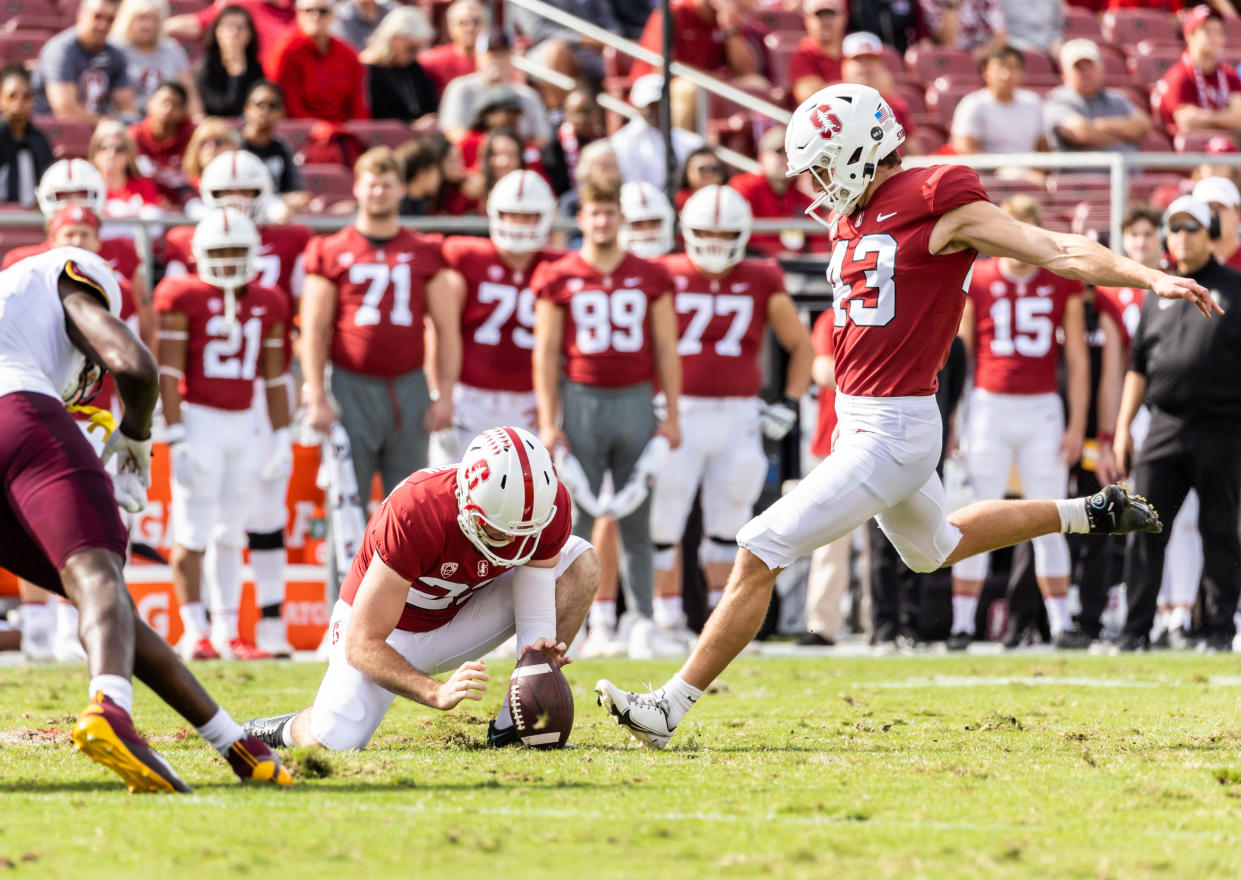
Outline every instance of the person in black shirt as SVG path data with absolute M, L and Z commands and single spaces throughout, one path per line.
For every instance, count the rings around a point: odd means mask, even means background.
M 434 33 L 421 11 L 413 6 L 401 6 L 388 13 L 371 36 L 359 59 L 366 65 L 371 116 L 375 119 L 394 119 L 409 123 L 421 120 L 420 129 L 424 130 L 435 121 L 439 98 L 432 80 L 417 60 L 417 54 L 434 40 Z
M 277 124 L 284 116 L 284 93 L 278 85 L 261 79 L 253 85 L 246 99 L 242 135 L 242 148 L 261 158 L 271 174 L 276 192 L 280 194 L 291 211 L 302 210 L 309 201 L 300 172 L 288 144 L 276 135 Z
M 1151 297 L 1145 300 L 1131 346 L 1131 362 L 1125 380 L 1114 445 L 1117 464 L 1123 468 L 1133 449 L 1129 426 L 1144 400 L 1151 412 L 1149 430 L 1132 472 L 1136 490 L 1147 497 L 1166 523 L 1174 520 L 1191 486 L 1200 498 L 1199 528 L 1203 542 L 1203 629 L 1208 649 L 1230 652 L 1235 629 L 1233 619 L 1241 589 L 1241 538 L 1237 532 L 1241 500 L 1241 272 L 1220 265 L 1211 253 L 1209 206 L 1184 195 L 1174 201 L 1163 216 L 1168 248 L 1178 272 L 1204 286 L 1225 313 L 1205 322 L 1192 305 Z M 1154 618 L 1168 536 L 1167 532 L 1129 536 L 1126 547 L 1127 622 L 1114 648 L 1121 651 L 1146 650 Z
M 52 149 L 44 134 L 30 123 L 35 97 L 29 73 L 19 65 L 11 65 L 0 72 L 0 202 L 18 203 L 27 207 L 35 205 L 35 189 L 43 173 L 54 161 Z
M 242 114 L 247 96 L 254 83 L 265 78 L 259 60 L 259 48 L 255 28 L 250 13 L 240 6 L 230 5 L 223 8 L 204 37 L 205 54 L 195 75 L 195 83 L 200 94 L 204 110 L 208 116 L 235 117 Z

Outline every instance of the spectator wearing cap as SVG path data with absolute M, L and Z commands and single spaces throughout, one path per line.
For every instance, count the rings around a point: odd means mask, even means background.
M 42 174 L 55 161 L 51 146 L 41 131 L 31 124 L 31 114 L 34 104 L 34 93 L 29 73 L 19 65 L 11 65 L 0 72 L 0 202 L 14 203 L 29 207 L 35 205 L 35 191 Z
M 1161 123 L 1169 134 L 1208 130 L 1235 131 L 1241 127 L 1241 78 L 1232 66 L 1221 62 L 1220 58 L 1225 47 L 1225 27 L 1220 14 L 1205 6 L 1197 6 L 1186 17 L 1182 28 L 1187 48 L 1181 60 L 1167 70 L 1154 91 L 1153 98 Z
M 917 152 L 916 143 L 912 140 L 917 133 L 908 102 L 895 92 L 895 81 L 884 59 L 885 47 L 876 34 L 865 32 L 855 32 L 848 35 L 842 43 L 843 60 L 842 67 L 842 81 L 870 86 L 877 90 L 892 110 L 894 116 L 904 129 L 907 139 L 904 153 L 908 155 Z
M 542 101 L 538 93 L 525 84 L 518 82 L 512 63 L 511 45 L 508 37 L 502 31 L 495 31 L 480 38 L 476 52 L 477 72 L 455 78 L 444 90 L 439 104 L 439 124 L 442 131 L 452 140 L 459 142 L 471 128 L 486 98 L 495 99 L 497 86 L 502 88 L 519 102 L 520 119 L 517 126 L 523 138 L 535 142 L 540 148 L 550 140 L 552 133 Z
M 1063 33 L 1066 19 L 1063 0 L 999 0 L 1007 34 L 1007 44 L 1020 50 L 1036 52 L 1055 57 L 1063 43 Z
M 743 195 L 749 203 L 754 219 L 801 219 L 812 200 L 788 176 L 784 142 L 785 130 L 783 126 L 775 126 L 765 131 L 759 141 L 758 158 L 761 169 L 758 173 L 741 173 L 732 177 L 728 185 Z M 774 233 L 752 233 L 748 246 L 750 250 L 768 256 L 783 253 L 802 253 L 826 248 L 826 238 L 815 236 L 809 240 L 801 230 L 789 229 Z
M 117 0 L 83 0 L 77 11 L 74 25 L 50 38 L 39 51 L 33 83 L 36 94 L 36 114 L 52 114 L 58 119 L 76 119 L 93 125 L 110 112 L 133 115 L 137 112 L 134 88 L 129 80 L 125 55 L 106 41 L 118 10 Z
M 1102 68 L 1098 46 L 1090 40 L 1079 38 L 1064 43 L 1059 56 L 1063 85 L 1056 88 L 1043 99 L 1043 121 L 1054 150 L 1103 150 L 1123 152 L 1136 152 L 1150 128 L 1150 119 L 1120 91 L 1103 86 Z
M 372 33 L 360 58 L 367 68 L 368 93 L 372 116 L 376 119 L 395 119 L 408 123 L 418 122 L 417 130 L 424 130 L 435 123 L 439 100 L 438 93 L 430 77 L 417 59 L 419 51 L 432 41 L 434 33 L 421 10 L 413 6 L 398 6 L 389 13 Z
M 802 39 L 789 61 L 788 76 L 796 103 L 800 103 L 820 89 L 841 80 L 842 42 L 848 21 L 848 15 L 845 0 L 803 0 L 802 9 L 807 36 Z
M 961 49 L 970 52 L 978 61 L 988 57 L 994 50 L 1007 43 L 1007 32 L 1003 13 L 998 0 L 922 0 L 921 4 L 933 41 L 939 45 Z
M 666 189 L 667 167 L 663 135 L 659 127 L 658 108 L 663 86 L 663 77 L 657 74 L 647 74 L 635 80 L 630 92 L 630 103 L 640 113 L 610 137 L 620 163 L 622 178 L 625 183 L 646 181 L 661 189 Z M 671 133 L 673 150 L 678 169 L 689 154 L 703 144 L 702 138 L 690 132 L 674 127 Z
M 360 53 L 369 45 L 372 36 L 386 17 L 393 11 L 402 8 L 395 0 L 338 0 L 334 8 L 335 14 L 331 30 L 332 34 L 348 43 Z M 426 43 L 433 41 L 429 36 Z
M 757 7 L 757 0 L 673 0 L 669 7 L 674 23 L 673 60 L 708 73 L 722 75 L 732 85 L 739 88 L 770 89 L 770 83 L 759 73 L 760 57 L 746 28 L 745 19 Z M 678 77 L 671 82 L 672 124 L 687 131 L 695 131 L 697 124 L 698 87 L 687 80 Z M 663 51 L 663 20 L 661 11 L 657 8 L 651 13 L 639 43 L 645 48 L 660 55 Z M 632 74 L 634 80 L 657 71 L 657 67 L 640 60 L 633 63 Z
M 261 62 L 266 65 L 271 62 L 275 48 L 289 34 L 295 29 L 296 14 L 292 0 L 219 0 L 199 12 L 173 16 L 165 23 L 164 34 L 184 42 L 198 40 L 228 11 L 242 10 L 247 14 L 254 31 L 254 39 Z
M 448 84 L 456 78 L 474 73 L 476 69 L 476 49 L 480 37 L 485 34 L 490 22 L 490 17 L 484 5 L 476 0 L 456 0 L 446 10 L 445 25 L 449 41 L 425 51 L 417 58 L 434 83 L 441 98 Z
M 1205 287 L 1224 312 L 1206 321 L 1191 302 L 1146 297 L 1132 340 L 1129 369 L 1126 373 L 1114 443 L 1116 464 L 1126 468 L 1133 450 L 1131 424 L 1144 401 L 1150 408 L 1149 428 L 1131 472 L 1136 492 L 1148 498 L 1165 523 L 1174 521 L 1190 487 L 1200 496 L 1198 524 L 1203 546 L 1203 632 L 1207 651 L 1231 652 L 1235 632 L 1234 615 L 1241 586 L 1241 542 L 1238 535 L 1238 516 L 1241 506 L 1241 381 L 1241 272 L 1220 264 L 1213 255 L 1208 231 L 1212 221 L 1209 205 L 1185 195 L 1174 201 L 1163 217 L 1167 246 L 1178 273 Z M 1146 650 L 1154 620 L 1170 529 L 1157 534 L 1139 533 L 1127 537 L 1125 559 L 1128 611 L 1124 631 L 1115 648 L 1123 651 Z
M 1190 194 L 1195 201 L 1207 204 L 1218 224 L 1215 235 L 1211 241 L 1211 251 L 1218 262 L 1241 270 L 1241 241 L 1239 237 L 1238 221 L 1241 217 L 1241 193 L 1233 181 L 1224 177 L 1207 177 L 1198 180 Z
M 1003 46 L 992 53 L 983 65 L 984 88 L 968 94 L 962 98 L 954 113 L 951 130 L 951 144 L 957 153 L 1015 153 L 1047 150 L 1042 121 L 1042 102 L 1037 93 L 1020 88 L 1024 67 L 1024 57 L 1020 51 L 1010 46 Z
M 505 15 L 507 25 L 532 43 L 526 54 L 527 58 L 575 80 L 586 82 L 597 88 L 603 79 L 602 44 L 517 5 L 507 8 Z M 549 5 L 613 33 L 619 33 L 620 25 L 611 0 L 547 0 Z M 541 81 L 539 86 L 547 107 L 558 116 L 567 96 L 566 91 Z
M 267 78 L 281 86 L 284 92 L 288 118 L 315 119 L 338 123 L 371 118 L 365 84 L 365 69 L 354 50 L 346 43 L 330 34 L 333 12 L 330 0 L 296 0 L 296 29 L 276 46 L 267 65 Z

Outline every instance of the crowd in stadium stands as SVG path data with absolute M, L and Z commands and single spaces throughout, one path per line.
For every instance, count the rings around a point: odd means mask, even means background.
M 96 246 L 131 237 L 125 220 L 187 216 L 196 223 L 234 194 L 219 176 L 267 182 L 241 187 L 265 246 L 285 249 L 263 281 L 301 305 L 303 343 L 299 352 L 309 423 L 324 433 L 339 418 L 350 435 L 359 486 L 379 470 L 386 490 L 426 460 L 427 434 L 451 430 L 451 409 L 433 391 L 453 386 L 464 330 L 452 324 L 474 266 L 465 257 L 497 260 L 496 277 L 510 278 L 527 358 L 535 344 L 535 306 L 524 298 L 538 276 L 540 320 L 556 321 L 587 275 L 610 289 L 614 270 L 540 251 L 536 261 L 496 231 L 513 180 L 536 179 L 550 217 L 591 217 L 615 195 L 622 212 L 621 243 L 637 258 L 673 259 L 675 216 L 726 185 L 749 219 L 799 221 L 812 196 L 785 175 L 784 129 L 762 113 L 719 98 L 682 75 L 665 85 L 660 68 L 509 3 L 449 0 L 12 0 L 0 32 L 0 209 L 42 209 L 47 220 L 66 200 L 96 209 Z M 1089 151 L 1237 153 L 1241 123 L 1241 16 L 1234 0 L 709 0 L 672 0 L 674 60 L 787 109 L 835 81 L 858 82 L 878 89 L 905 130 L 907 155 Z M 932 576 L 908 573 L 876 527 L 816 552 L 806 582 L 804 645 L 830 645 L 847 626 L 842 604 L 856 570 L 863 584 L 848 621 L 885 648 L 945 637 L 953 648 L 996 630 L 978 599 L 995 591 L 985 560 Z M 1046 328 L 1039 393 L 1063 420 L 1054 374 L 1064 373 L 1069 414 L 1045 467 L 1021 472 L 1054 494 L 1091 492 L 1101 455 L 1108 469 L 1122 349 L 1132 337 L 1142 292 L 1066 289 Z M 640 655 L 683 651 L 689 637 L 671 560 L 681 554 L 680 531 L 652 544 L 647 503 L 622 517 L 582 512 L 578 529 L 601 546 L 606 583 L 591 618 L 591 651 Z M 1049 638 L 1063 647 L 1085 647 L 1107 630 L 1108 588 L 1120 580 L 1114 541 L 1081 546 L 1057 538 L 1014 553 L 1008 591 L 1009 645 Z M 976 305 L 940 381 L 947 445 L 979 454 L 979 419 L 1004 419 L 1005 394 L 1028 392 L 993 378 L 977 340 L 1015 331 L 976 304 L 1006 284 L 1023 290 L 1042 276 L 1013 261 L 995 261 L 975 275 L 993 280 L 970 294 Z M 569 362 L 564 420 L 594 493 L 610 459 L 618 494 L 652 432 L 649 397 L 615 398 L 613 377 Z M 1237 165 L 1207 163 L 1191 172 L 1151 171 L 1131 174 L 1124 245 L 1136 260 L 1157 262 L 1163 208 L 1185 195 L 1214 217 L 1213 252 L 1221 263 L 1239 265 Z M 1040 172 L 1014 164 L 981 176 L 989 193 L 1019 220 L 1099 236 L 1107 233 L 1109 181 L 1100 171 Z M 804 341 L 784 321 L 784 279 L 765 262 L 753 272 L 773 297 L 771 329 L 820 391 L 809 462 L 830 454 L 833 380 L 829 308 Z M 663 22 L 655 0 L 548 0 L 551 5 L 660 54 Z M 146 279 L 194 273 L 189 230 L 154 242 L 155 266 L 109 259 L 133 289 L 146 340 L 154 343 Z M 467 238 L 450 245 L 400 229 L 390 206 L 404 216 L 488 216 L 495 247 L 479 256 Z M 204 540 L 198 529 L 180 544 L 174 564 L 191 585 L 186 623 L 195 657 L 214 653 L 196 587 Z M 736 236 L 755 259 L 824 255 L 826 238 L 797 228 L 749 233 Z M 396 287 L 394 315 L 375 316 L 358 272 L 377 265 Z M 705 534 L 701 553 L 711 598 L 717 598 L 731 534 Z M 1189 633 L 1196 583 L 1172 589 L 1161 632 Z M 296 218 L 304 214 L 356 215 L 351 226 L 312 240 Z M 594 250 L 600 231 L 544 233 L 540 246 Z M 502 392 L 529 395 L 530 428 L 548 430 L 546 406 L 526 381 Z M 0 225 L 0 254 L 45 240 L 27 230 Z M 165 332 L 187 332 L 170 294 L 156 303 Z M 684 290 L 693 268 L 658 275 L 662 291 Z M 1011 465 L 1006 458 L 981 490 L 1002 495 Z M 642 626 L 616 621 L 618 567 L 626 604 Z M 670 163 L 659 121 L 666 90 L 672 123 Z M 654 331 L 655 360 L 667 366 L 671 341 Z M 604 451 L 599 431 L 625 435 L 624 450 Z M 361 335 L 340 324 L 354 310 L 368 317 Z M 792 378 L 781 392 L 796 407 L 805 385 Z M 757 160 L 757 171 L 730 166 L 731 150 Z M 251 557 L 278 546 L 268 524 Z M 555 82 L 522 73 L 531 63 L 561 76 Z M 263 656 L 263 647 L 232 645 L 236 656 Z M 610 422 L 592 419 L 602 400 L 611 400 Z M 423 377 L 423 314 L 432 327 Z M 631 119 L 615 111 L 603 95 L 632 107 Z M 1172 549 L 1178 568 L 1195 550 Z M 401 349 L 399 363 L 379 353 Z

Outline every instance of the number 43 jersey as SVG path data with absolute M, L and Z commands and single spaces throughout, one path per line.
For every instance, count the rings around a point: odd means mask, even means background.
M 286 300 L 282 294 L 253 282 L 237 297 L 235 318 L 230 321 L 224 316 L 224 296 L 222 291 L 192 276 L 162 280 L 155 290 L 154 303 L 156 313 L 183 313 L 189 322 L 184 376 L 178 383 L 182 398 L 189 403 L 230 411 L 242 411 L 250 408 L 254 395 L 254 380 L 262 374 L 263 343 L 277 324 L 287 326 L 289 318 Z
M 975 171 L 964 166 L 942 165 L 931 168 L 902 170 L 876 188 L 868 204 L 847 216 L 835 218 L 827 279 L 833 288 L 835 370 L 838 390 L 845 395 L 867 397 L 927 396 L 936 392 L 938 371 L 944 364 L 963 312 L 969 275 L 977 253 L 974 249 L 936 256 L 929 251 L 930 234 L 941 215 L 969 203 L 989 200 Z

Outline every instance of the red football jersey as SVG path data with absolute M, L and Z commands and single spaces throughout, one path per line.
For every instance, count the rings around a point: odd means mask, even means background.
M 782 269 L 772 260 L 746 259 L 735 266 L 722 278 L 708 278 L 699 271 L 685 254 L 674 254 L 658 259 L 672 277 L 675 292 L 674 302 L 678 323 L 678 351 L 681 357 L 684 395 L 707 397 L 753 397 L 761 390 L 762 378 L 758 358 L 763 340 L 768 304 L 772 295 L 784 291 L 786 287 Z
M 1015 394 L 1055 393 L 1058 389 L 1057 372 L 1060 348 L 1057 336 L 1069 298 L 1081 295 L 1083 288 L 1080 282 L 1066 279 L 1042 268 L 1023 280 L 1002 271 L 999 259 L 985 259 L 975 265 L 968 294 L 974 306 L 975 342 L 975 386 L 994 393 Z
M 247 410 L 251 405 L 254 393 L 254 380 L 262 374 L 262 344 L 276 324 L 287 324 L 289 317 L 284 297 L 275 290 L 254 283 L 248 284 L 237 300 L 237 309 L 234 321 L 225 320 L 222 291 L 194 277 L 162 280 L 155 290 L 155 310 L 160 313 L 183 313 L 189 319 L 185 374 L 179 383 L 179 390 L 184 400 L 191 403 L 231 411 Z
M 305 272 L 325 278 L 337 287 L 337 309 L 330 353 L 332 363 L 347 370 L 371 376 L 391 378 L 423 367 L 424 355 L 425 282 L 444 267 L 439 241 L 403 229 L 392 239 L 381 242 L 371 241 L 351 225 L 336 233 L 312 238 L 305 251 Z
M 419 470 L 401 482 L 376 510 L 369 521 L 362 544 L 341 587 L 340 598 L 351 606 L 374 553 L 411 585 L 406 606 L 396 629 L 412 632 L 429 632 L 450 622 L 474 595 L 512 567 L 495 565 L 482 556 L 464 534 L 457 521 L 456 466 Z M 532 560 L 555 559 L 571 532 L 571 503 L 566 489 L 560 484 L 555 500 L 556 512 L 541 536 Z
M 1119 327 L 1126 350 L 1130 345 L 1139 320 L 1142 304 L 1148 291 L 1126 287 L 1096 287 L 1095 307 L 1097 311 L 1112 318 Z
M 461 317 L 463 355 L 460 382 L 473 387 L 495 391 L 532 392 L 532 352 L 534 344 L 535 297 L 529 285 L 535 271 L 540 264 L 558 259 L 561 253 L 540 250 L 525 269 L 514 270 L 501 260 L 495 245 L 487 238 L 455 236 L 444 239 L 442 252 L 446 264 L 463 275 L 468 287 Z
M 574 251 L 555 261 L 541 264 L 530 284 L 537 297 L 549 300 L 565 310 L 563 350 L 565 355 L 565 375 L 571 381 L 602 387 L 622 387 L 653 380 L 655 372 L 647 305 L 672 291 L 672 279 L 660 264 L 628 254 L 610 274 L 602 274 Z
M 830 235 L 833 247 L 827 274 L 834 291 L 836 376 L 839 393 L 867 397 L 927 396 L 936 392 L 938 371 L 944 364 L 963 311 L 970 270 L 978 253 L 972 250 L 936 256 L 929 252 L 930 235 L 940 215 L 969 203 L 989 200 L 976 172 L 962 165 L 942 165 L 929 168 L 900 171 L 877 188 L 867 206 L 846 217 L 837 217 Z

